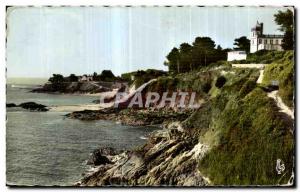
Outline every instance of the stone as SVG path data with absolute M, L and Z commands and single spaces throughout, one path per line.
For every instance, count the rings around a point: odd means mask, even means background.
M 6 106 L 6 107 L 10 108 L 8 107 L 17 107 L 17 105 L 13 103 L 7 103 Z
M 21 104 L 18 106 L 28 110 L 35 111 L 44 111 L 42 112 L 47 111 L 49 110 L 46 108 L 47 106 L 40 104 L 38 104 L 34 102 L 26 102 Z

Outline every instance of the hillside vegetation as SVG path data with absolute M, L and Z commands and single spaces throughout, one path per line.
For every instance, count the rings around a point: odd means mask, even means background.
M 284 103 L 290 107 L 293 107 L 294 93 L 294 60 L 293 51 L 288 51 L 286 52 L 282 52 L 282 57 L 280 58 L 275 57 L 270 65 L 269 65 L 265 67 L 263 83 L 267 85 L 271 84 L 273 80 L 274 81 L 278 81 L 279 83 L 279 96 L 283 99 Z
M 293 124 L 293 120 L 289 118 L 286 114 L 280 113 L 274 100 L 268 97 L 264 89 L 256 84 L 259 73 L 258 69 L 229 69 L 225 66 L 223 69 L 213 70 L 206 69 L 198 72 L 191 72 L 177 75 L 173 78 L 169 77 L 162 77 L 149 88 L 153 91 L 157 91 L 161 89 L 174 90 L 196 91 L 207 99 L 206 104 L 195 112 L 187 119 L 182 123 L 186 130 L 199 138 L 199 142 L 210 146 L 212 148 L 203 159 L 199 160 L 198 167 L 201 173 L 210 178 L 213 184 L 218 185 L 270 185 L 283 184 L 287 183 L 292 174 L 294 164 L 293 153 L 294 155 Z M 282 52 L 278 53 L 270 52 L 266 53 L 259 58 L 273 58 L 268 62 L 273 63 L 266 67 L 264 82 L 268 82 L 271 79 L 278 77 L 280 82 L 279 86 L 279 90 L 280 95 L 286 103 L 292 104 L 293 88 L 293 63 L 292 52 Z M 285 170 L 282 174 L 278 174 L 276 170 L 276 165 L 277 159 L 281 159 L 285 166 Z
M 249 53 L 246 60 L 236 61 L 231 62 L 234 63 L 247 64 L 254 63 L 269 64 L 273 62 L 275 61 L 273 60 L 278 60 L 282 58 L 286 52 L 282 51 L 273 51 L 261 50 L 254 53 Z
M 264 88 L 276 77 L 279 76 L 279 89 L 281 94 L 287 91 L 286 87 L 293 84 L 293 60 L 290 52 L 282 52 L 283 57 L 279 59 L 275 56 L 265 71 L 264 84 L 260 85 L 256 83 L 260 73 L 258 69 L 238 69 L 232 68 L 225 62 L 208 66 L 198 70 L 185 73 L 156 76 L 157 81 L 154 81 L 146 87 L 146 91 L 153 91 L 161 93 L 166 91 L 171 92 L 185 91 L 197 93 L 197 101 L 202 101 L 200 108 L 189 111 L 189 115 L 181 119 L 164 124 L 165 129 L 152 134 L 145 145 L 140 147 L 135 150 L 118 154 L 110 158 L 115 161 L 106 165 L 94 173 L 86 176 L 78 185 L 112 185 L 116 184 L 129 185 L 158 185 L 175 186 L 187 185 L 192 186 L 215 185 L 260 185 L 269 186 L 286 184 L 291 181 L 294 169 L 294 152 L 295 145 L 293 132 L 294 128 L 294 121 L 286 114 L 281 112 L 272 98 L 268 97 L 268 89 Z M 276 168 L 278 160 L 285 165 L 279 174 Z M 147 118 L 148 113 L 144 113 L 142 119 Z M 128 170 L 123 174 L 117 174 L 123 170 Z M 289 89 L 293 90 L 293 85 Z
M 293 136 L 290 131 L 294 128 L 291 120 L 283 114 L 279 113 L 277 108 L 273 100 L 267 97 L 266 93 L 262 89 L 255 87 L 247 90 L 246 95 L 242 89 L 249 81 L 248 80 L 240 84 L 241 89 L 237 92 L 236 87 L 232 86 L 224 88 L 224 92 L 217 96 L 212 102 L 212 106 L 211 119 L 208 130 L 199 136 L 201 142 L 208 142 L 212 147 L 212 149 L 199 164 L 199 169 L 205 175 L 209 176 L 214 184 L 237 185 L 270 185 L 287 183 L 291 175 L 293 167 Z M 278 175 L 275 168 L 277 159 L 282 159 L 286 167 L 284 174 Z

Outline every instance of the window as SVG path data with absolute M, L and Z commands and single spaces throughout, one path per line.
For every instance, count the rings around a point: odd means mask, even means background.
M 275 44 L 278 44 L 278 40 L 275 40 Z
M 267 44 L 267 39 L 265 39 L 264 42 L 264 44 Z
M 263 43 L 262 42 L 262 39 L 259 39 L 259 44 Z
M 270 43 L 271 44 L 273 44 L 273 40 L 271 38 Z

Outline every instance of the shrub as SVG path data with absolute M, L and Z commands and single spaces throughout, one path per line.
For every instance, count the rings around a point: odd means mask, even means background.
M 242 97 L 244 97 L 253 90 L 256 86 L 256 81 L 255 81 L 251 79 L 249 79 L 242 87 L 240 91 L 239 90 L 239 95 Z
M 226 82 L 226 78 L 223 76 L 219 76 L 221 77 L 218 77 L 216 82 L 215 85 L 216 87 L 221 88 L 223 87 Z

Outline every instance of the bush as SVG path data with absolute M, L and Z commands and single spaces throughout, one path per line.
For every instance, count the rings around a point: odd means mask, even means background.
M 226 82 L 226 78 L 223 76 L 219 76 L 221 77 L 218 77 L 216 82 L 215 85 L 217 88 L 222 88 Z
M 64 82 L 64 78 L 63 75 L 59 74 L 53 74 L 53 77 L 50 77 L 48 81 L 49 81 L 54 84 L 56 84 Z
M 239 93 L 240 96 L 243 97 L 244 97 L 253 90 L 256 86 L 256 81 L 249 79 L 242 87 Z
M 72 82 L 77 82 L 78 81 L 78 77 L 74 74 L 71 74 L 69 77 L 69 81 Z

